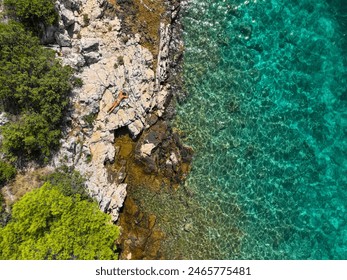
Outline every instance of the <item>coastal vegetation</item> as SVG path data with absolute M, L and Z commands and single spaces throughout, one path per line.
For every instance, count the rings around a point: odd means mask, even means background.
M 3 139 L 1 148 L 7 159 L 12 162 L 16 161 L 19 157 L 31 160 L 35 159 L 42 162 L 47 162 L 53 151 L 58 146 L 61 133 L 60 128 L 65 110 L 68 104 L 68 94 L 71 89 L 71 76 L 72 72 L 69 67 L 65 67 L 56 59 L 53 51 L 40 45 L 38 38 L 27 32 L 21 24 L 13 21 L 6 24 L 0 22 L 0 85 L 0 105 L 2 110 L 8 114 L 11 121 L 1 128 Z
M 13 205 L 11 220 L 6 226 L 0 229 L 0 259 L 82 259 L 86 260 L 101 259 L 117 259 L 116 247 L 115 242 L 119 235 L 119 228 L 110 223 L 110 217 L 106 214 L 100 211 L 96 202 L 91 202 L 85 199 L 78 193 L 68 196 L 63 194 L 60 186 L 55 186 L 48 182 L 40 188 L 28 193 L 21 199 Z
M 11 213 L 5 212 L 5 198 L 0 194 L 0 259 L 117 259 L 118 255 L 115 241 L 119 235 L 119 228 L 110 222 L 110 216 L 100 211 L 97 204 L 88 194 L 85 187 L 85 180 L 80 173 L 63 166 L 52 173 L 42 176 L 41 180 L 45 182 L 42 186 L 27 193 L 11 206 Z
M 74 196 L 79 195 L 81 199 L 92 201 L 90 197 L 86 191 L 85 184 L 85 179 L 79 172 L 75 170 L 70 170 L 67 166 L 63 166 L 58 168 L 52 173 L 44 177 L 44 180 L 55 186 L 60 192 L 66 196 Z
M 58 15 L 54 7 L 54 0 L 4 0 L 4 3 L 7 9 L 8 14 L 13 17 L 17 18 L 29 29 L 36 32 L 40 30 L 39 28 L 40 24 L 47 25 L 52 25 L 57 21 Z

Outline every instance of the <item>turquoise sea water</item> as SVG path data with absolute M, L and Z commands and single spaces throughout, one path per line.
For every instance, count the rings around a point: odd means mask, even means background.
M 196 192 L 196 198 L 200 204 L 205 238 L 196 241 L 210 243 L 210 255 L 201 257 L 225 259 L 347 259 L 347 44 L 347 0 L 341 0 L 259 0 L 249 1 L 227 0 L 193 0 L 184 17 L 186 51 L 184 61 L 184 75 L 188 96 L 179 106 L 175 124 L 186 136 L 185 143 L 194 147 L 195 155 L 192 171 L 185 185 Z

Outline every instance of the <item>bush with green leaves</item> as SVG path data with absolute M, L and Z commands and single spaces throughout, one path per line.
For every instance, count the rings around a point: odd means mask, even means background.
M 46 25 L 51 25 L 55 23 L 58 19 L 58 15 L 55 9 L 54 2 L 53 0 L 4 0 L 4 3 L 10 15 L 17 17 L 22 22 L 27 26 L 35 29 L 40 22 Z
M 3 184 L 7 183 L 10 180 L 15 177 L 17 171 L 15 167 L 12 165 L 8 163 L 1 160 L 0 161 L 0 186 Z
M 13 206 L 11 220 L 6 226 L 0 229 L 0 259 L 65 259 L 63 260 L 76 259 L 90 260 L 99 259 L 117 259 L 116 247 L 115 242 L 119 235 L 119 228 L 111 223 L 109 215 L 100 211 L 96 202 L 90 202 L 86 200 L 82 200 L 78 194 L 72 197 L 63 195 L 61 191 L 56 187 L 46 182 L 42 187 L 26 194 L 17 202 Z
M 71 171 L 67 166 L 62 166 L 50 174 L 45 177 L 44 180 L 55 186 L 66 196 L 74 196 L 79 195 L 83 199 L 92 201 L 86 190 L 85 179 L 78 171 L 74 170 Z
M 3 136 L 2 146 L 2 150 L 7 156 L 9 160 L 14 161 L 23 155 L 28 159 L 35 160 L 41 160 L 46 163 L 49 160 L 51 153 L 59 144 L 59 140 L 61 136 L 61 131 L 57 128 L 53 128 L 51 124 L 41 115 L 34 113 L 21 116 L 19 120 L 15 122 L 11 122 L 2 127 L 1 131 Z
M 74 87 L 81 88 L 83 85 L 84 84 L 82 79 L 77 77 L 74 77 L 72 82 Z
M 3 149 L 11 159 L 15 159 L 19 156 L 46 160 L 51 154 L 51 150 L 59 144 L 60 128 L 65 110 L 68 104 L 68 95 L 71 89 L 70 79 L 72 72 L 71 67 L 63 67 L 55 57 L 54 51 L 43 47 L 39 44 L 38 38 L 34 37 L 19 24 L 14 22 L 9 22 L 8 24 L 0 23 L 0 106 L 3 111 L 16 116 L 17 122 L 9 123 L 2 128 L 4 139 Z
M 38 39 L 27 32 L 24 29 L 19 23 L 11 22 L 7 24 L 0 23 L 0 84 L 2 85 L 0 89 L 0 99 L 4 110 L 13 113 L 18 113 L 23 111 L 40 113 L 51 123 L 58 123 L 61 119 L 63 111 L 68 103 L 67 95 L 71 88 L 69 80 L 72 72 L 70 67 L 62 67 L 60 61 L 56 59 L 54 51 L 41 46 Z

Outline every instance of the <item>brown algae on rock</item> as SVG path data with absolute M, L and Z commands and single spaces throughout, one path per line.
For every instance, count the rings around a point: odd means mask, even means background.
M 115 145 L 116 154 L 114 163 L 108 165 L 109 181 L 120 180 L 116 183 L 127 183 L 127 197 L 117 223 L 121 228 L 121 236 L 118 241 L 118 245 L 121 250 L 120 259 L 162 259 L 168 258 L 167 253 L 162 250 L 162 244 L 167 236 L 166 229 L 158 226 L 158 220 L 159 222 L 164 218 L 157 216 L 156 211 L 148 211 L 146 199 L 136 195 L 140 190 L 150 193 L 154 196 L 159 195 L 164 192 L 176 193 L 178 185 L 185 177 L 188 173 L 192 154 L 192 150 L 184 146 L 180 143 L 179 139 L 172 131 L 165 121 L 161 120 L 146 130 L 135 140 L 132 139 L 126 129 L 120 129 L 115 132 Z M 151 149 L 142 149 L 147 145 L 151 145 Z

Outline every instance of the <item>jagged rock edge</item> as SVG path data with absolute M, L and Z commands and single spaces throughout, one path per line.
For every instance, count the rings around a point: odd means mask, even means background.
M 79 89 L 74 89 L 71 96 L 71 107 L 67 119 L 71 125 L 66 127 L 64 133 L 65 137 L 61 140 L 61 149 L 53 158 L 51 165 L 56 167 L 66 165 L 76 169 L 87 178 L 86 184 L 91 196 L 97 199 L 101 210 L 111 214 L 112 220 L 116 221 L 126 196 L 126 184 L 122 183 L 109 182 L 105 163 L 114 161 L 115 156 L 114 141 L 114 131 L 122 127 L 127 127 L 134 138 L 151 125 L 146 122 L 148 114 L 152 113 L 160 117 L 164 114 L 166 102 L 170 96 L 170 85 L 165 82 L 168 76 L 170 44 L 173 25 L 161 23 L 160 28 L 160 47 L 155 74 L 151 68 L 153 58 L 151 53 L 139 44 L 140 39 L 137 33 L 126 42 L 121 40 L 121 22 L 116 18 L 112 20 L 102 17 L 105 7 L 105 0 L 62 0 L 55 3 L 60 16 L 59 28 L 55 31 L 54 36 L 58 44 L 51 47 L 56 51 L 63 64 L 69 65 L 77 71 L 76 77 L 82 79 L 84 85 Z M 119 90 L 125 90 L 130 95 L 111 114 L 107 114 L 107 110 L 117 96 Z M 92 126 L 86 122 L 86 117 L 92 114 L 97 115 Z M 172 19 L 174 19 L 177 7 L 173 7 Z M 47 37 L 51 36 L 52 30 L 50 28 Z M 84 15 L 88 15 L 88 25 Z M 122 56 L 123 66 L 119 63 Z

